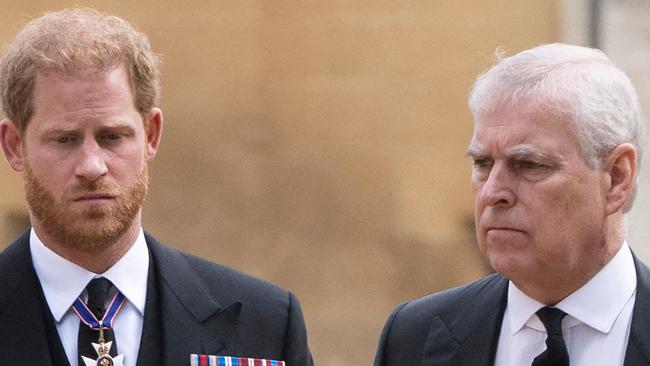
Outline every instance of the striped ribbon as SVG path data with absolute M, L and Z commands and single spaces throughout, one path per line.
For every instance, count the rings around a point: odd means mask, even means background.
M 191 366 L 286 366 L 284 361 L 261 359 L 225 356 L 191 354 L 190 359 Z
M 82 322 L 92 329 L 97 331 L 101 327 L 105 329 L 109 329 L 112 328 L 112 324 L 115 317 L 125 303 L 125 297 L 118 291 L 112 299 L 102 319 L 98 319 L 86 305 L 81 298 L 77 298 L 73 304 L 73 310 Z

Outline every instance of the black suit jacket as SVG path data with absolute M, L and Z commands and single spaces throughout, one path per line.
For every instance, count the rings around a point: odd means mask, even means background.
M 493 366 L 503 317 L 506 308 L 508 280 L 500 274 L 492 274 L 474 283 L 434 294 L 409 302 L 401 304 L 390 316 L 381 335 L 374 366 L 403 366 L 407 365 L 430 366 Z M 634 258 L 638 282 L 630 334 L 625 359 L 624 366 L 650 365 L 650 270 L 641 262 Z
M 298 300 L 294 295 L 271 284 L 216 264 L 167 248 L 152 237 L 145 233 L 151 260 L 151 264 L 139 361 L 139 365 L 189 365 L 191 353 L 198 353 L 285 360 L 288 366 L 309 366 L 313 364 L 308 347 L 305 326 Z M 0 253 L 0 365 L 22 365 L 57 366 L 67 363 L 50 313 L 43 296 L 41 287 L 32 265 L 29 247 L 29 231 Z M 157 360 L 153 364 L 150 357 Z

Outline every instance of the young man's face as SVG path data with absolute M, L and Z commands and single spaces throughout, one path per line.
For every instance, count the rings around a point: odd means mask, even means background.
M 143 118 L 136 110 L 125 67 L 121 65 L 106 72 L 89 72 L 72 76 L 37 74 L 34 93 L 34 113 L 21 137 L 23 160 L 16 168 L 23 171 L 31 218 L 35 229 L 44 231 L 63 245 L 80 249 L 100 248 L 114 242 L 136 222 L 139 226 L 141 207 L 148 188 L 147 163 L 155 156 L 160 132 L 160 110 L 154 109 L 148 117 L 149 128 L 145 129 Z

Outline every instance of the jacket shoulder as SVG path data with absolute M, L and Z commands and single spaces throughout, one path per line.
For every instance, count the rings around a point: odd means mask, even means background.
M 269 282 L 252 276 L 233 269 L 166 246 L 149 235 L 145 234 L 147 242 L 157 267 L 159 276 L 178 292 L 186 292 L 187 285 L 200 290 L 204 295 L 216 299 L 224 306 L 235 303 L 247 304 L 247 311 L 258 311 L 284 313 L 285 317 L 287 309 L 295 299 L 293 295 L 280 287 Z
M 215 306 L 222 311 L 237 314 L 237 340 L 231 345 L 237 352 L 250 357 L 284 359 L 289 365 L 312 365 L 303 317 L 298 299 L 291 293 L 267 281 L 246 274 L 226 266 L 166 247 L 151 237 L 145 234 L 159 277 L 164 283 L 167 290 L 173 292 L 176 298 L 200 321 L 219 318 L 212 317 Z
M 402 357 L 411 357 L 417 359 L 421 354 L 432 327 L 446 330 L 445 338 L 449 340 L 464 336 L 460 334 L 451 334 L 454 330 L 458 331 L 458 324 L 462 323 L 466 326 L 473 327 L 472 322 L 480 321 L 482 311 L 491 311 L 485 308 L 495 308 L 502 300 L 507 288 L 507 280 L 499 274 L 492 274 L 472 283 L 428 295 L 421 298 L 400 304 L 392 313 L 385 324 L 380 341 L 375 365 L 393 365 L 387 358 Z M 452 330 L 446 326 L 456 327 Z
M 27 230 L 12 243 L 0 252 L 0 314 L 4 306 L 10 299 L 13 292 L 18 291 L 24 279 L 33 272 L 31 264 L 31 258 L 29 248 L 29 230 Z
M 507 279 L 495 272 L 472 283 L 438 292 L 405 303 L 400 307 L 399 316 L 400 320 L 419 320 L 424 316 L 436 315 L 442 318 L 447 318 L 451 315 L 457 314 L 460 310 L 471 306 L 475 303 L 477 299 L 483 299 L 487 296 L 492 296 L 504 287 L 507 283 Z
M 289 295 L 288 291 L 270 282 L 239 271 L 230 267 L 209 261 L 184 252 L 178 252 L 195 271 L 196 275 L 202 279 L 208 288 L 220 292 L 241 298 L 250 300 L 251 298 L 262 299 L 269 301 L 287 299 Z

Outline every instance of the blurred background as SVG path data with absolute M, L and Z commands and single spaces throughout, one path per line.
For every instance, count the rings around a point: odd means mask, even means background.
M 301 300 L 315 360 L 319 366 L 370 365 L 382 325 L 392 309 L 402 301 L 477 279 L 490 271 L 475 246 L 470 183 L 471 162 L 463 156 L 473 128 L 465 100 L 475 77 L 493 63 L 495 49 L 501 48 L 509 55 L 539 44 L 559 41 L 601 47 L 630 75 L 647 107 L 650 97 L 650 3 L 644 0 L 453 0 L 296 0 L 74 1 L 2 0 L 0 15 L 0 44 L 4 47 L 25 23 L 44 12 L 77 5 L 89 6 L 124 17 L 150 36 L 153 48 L 164 56 L 162 106 L 165 118 L 162 148 L 151 168 L 151 189 L 144 212 L 145 228 L 169 245 L 277 283 L 297 294 Z M 4 162 L 0 164 L 0 249 L 28 226 L 21 178 Z M 650 225 L 646 225 L 650 203 L 649 181 L 643 178 L 635 209 L 630 216 L 630 243 L 638 255 L 650 260 Z

